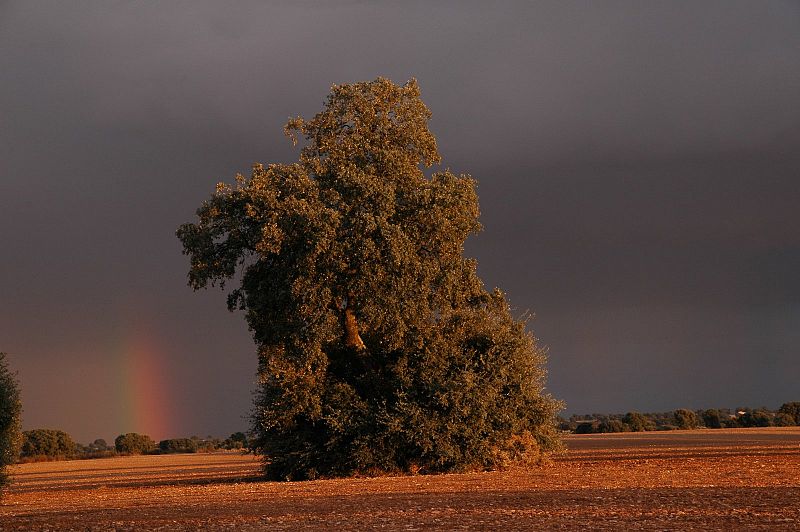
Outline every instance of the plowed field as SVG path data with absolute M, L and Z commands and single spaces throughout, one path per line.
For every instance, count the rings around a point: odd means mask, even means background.
M 135 457 L 16 465 L 10 469 L 15 482 L 4 495 L 0 509 L 0 530 L 60 529 L 101 530 L 219 530 L 360 529 L 415 530 L 427 529 L 534 530 L 548 529 L 681 530 L 800 530 L 800 428 L 784 428 L 567 436 L 568 451 L 536 470 L 452 475 L 370 478 L 290 483 L 260 482 L 257 462 L 251 457 L 234 454 L 208 454 Z

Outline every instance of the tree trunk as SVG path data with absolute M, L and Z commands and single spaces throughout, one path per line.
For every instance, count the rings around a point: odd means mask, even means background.
M 357 350 L 364 350 L 366 347 L 359 333 L 358 324 L 353 308 L 353 298 L 351 294 L 348 294 L 343 313 L 344 342 L 346 347 Z

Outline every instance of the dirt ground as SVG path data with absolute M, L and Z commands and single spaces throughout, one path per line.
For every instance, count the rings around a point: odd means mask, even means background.
M 474 530 L 644 530 L 800 530 L 800 428 L 774 428 L 567 436 L 568 450 L 550 464 L 533 470 L 452 475 L 369 478 L 289 483 L 262 482 L 257 478 L 258 464 L 252 457 L 228 453 L 137 457 L 14 465 L 11 469 L 14 481 L 0 503 L 0 530 L 196 530 L 293 530 L 297 529 Z

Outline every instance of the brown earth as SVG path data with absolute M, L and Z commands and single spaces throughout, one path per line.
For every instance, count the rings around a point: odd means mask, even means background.
M 415 530 L 427 529 L 524 530 L 559 529 L 622 530 L 800 530 L 800 428 L 773 428 L 566 436 L 567 451 L 550 464 L 533 470 L 450 475 L 367 478 L 290 483 L 260 482 L 257 463 L 252 457 L 233 454 L 209 454 L 133 457 L 78 461 L 23 464 L 10 468 L 15 482 L 4 495 L 0 509 L 0 530 L 61 529 L 100 530 L 218 530 L 360 529 Z

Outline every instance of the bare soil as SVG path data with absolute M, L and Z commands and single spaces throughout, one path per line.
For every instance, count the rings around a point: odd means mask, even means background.
M 567 451 L 547 465 L 532 470 L 449 475 L 344 479 L 291 483 L 262 482 L 258 477 L 259 464 L 253 457 L 229 453 L 115 458 L 79 461 L 21 464 L 10 468 L 15 482 L 4 494 L 0 508 L 0 530 L 223 530 L 368 529 L 405 530 L 540 530 L 544 529 L 641 530 L 800 530 L 800 428 L 773 428 L 566 436 Z

